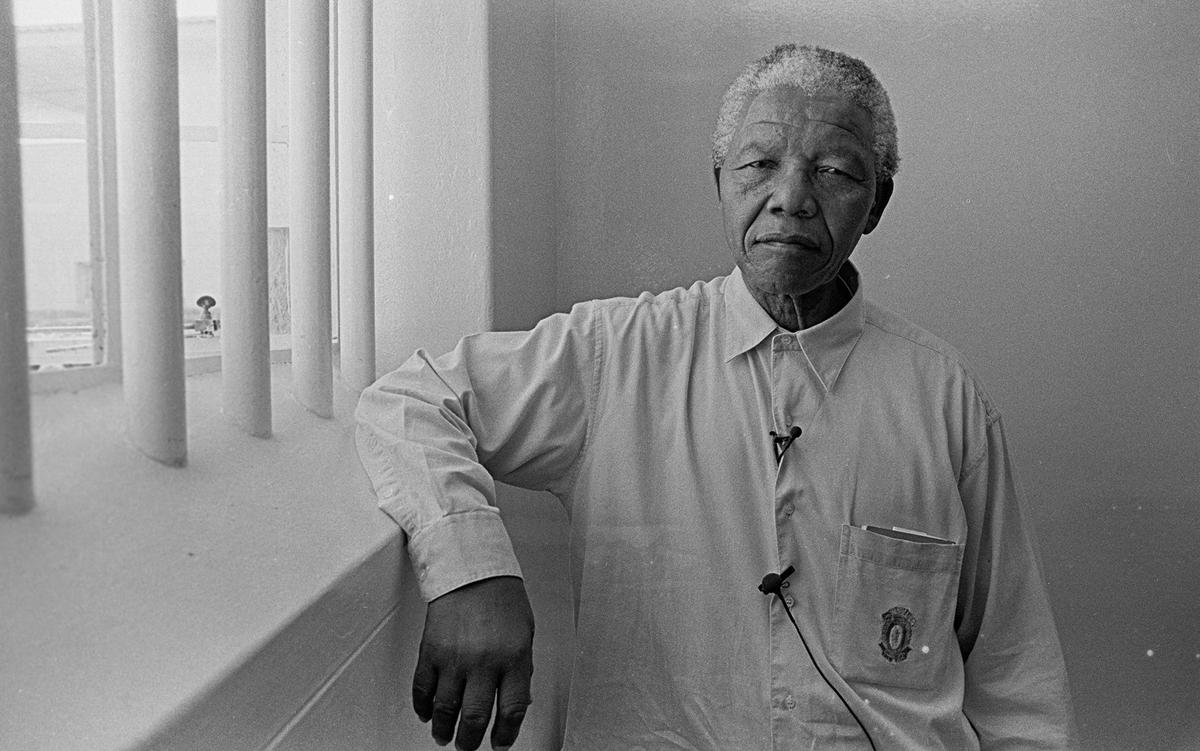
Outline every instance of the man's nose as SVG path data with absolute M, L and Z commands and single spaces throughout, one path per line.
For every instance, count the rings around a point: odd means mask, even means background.
M 778 181 L 772 194 L 770 208 L 771 212 L 807 217 L 815 216 L 818 211 L 818 204 L 816 200 L 815 187 L 812 177 L 806 169 L 789 169 L 778 173 Z

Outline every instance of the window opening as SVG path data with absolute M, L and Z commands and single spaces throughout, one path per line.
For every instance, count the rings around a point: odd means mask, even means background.
M 13 6 L 18 65 L 20 140 L 27 290 L 27 342 L 31 370 L 55 370 L 96 364 L 101 353 L 93 338 L 96 325 L 97 287 L 92 282 L 98 267 L 93 256 L 89 223 L 89 193 L 87 116 L 88 93 L 82 3 L 47 3 L 40 0 L 16 0 Z

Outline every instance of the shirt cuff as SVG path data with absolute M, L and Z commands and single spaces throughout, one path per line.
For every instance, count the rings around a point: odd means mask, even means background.
M 508 535 L 497 509 L 489 507 L 444 516 L 409 539 L 409 553 L 422 597 L 427 603 L 446 593 L 475 581 L 498 576 L 512 576 L 523 578 Z

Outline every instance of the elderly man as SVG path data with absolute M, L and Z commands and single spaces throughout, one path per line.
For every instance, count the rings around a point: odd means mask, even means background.
M 1026 516 L 1017 494 L 999 413 L 953 348 L 867 300 L 858 273 L 848 260 L 860 237 L 875 229 L 890 197 L 898 161 L 894 118 L 884 90 L 864 63 L 831 50 L 784 45 L 747 67 L 724 96 L 712 143 L 725 238 L 737 267 L 729 276 L 656 295 L 588 302 L 544 320 L 530 332 L 476 334 L 436 360 L 421 351 L 365 393 L 358 412 L 360 453 L 386 509 L 405 530 L 428 614 L 413 687 L 414 708 L 438 742 L 478 748 L 495 707 L 491 744 L 500 749 L 513 743 L 530 698 L 532 616 L 508 538 L 494 504 L 493 479 L 557 494 L 571 515 L 570 577 L 575 597 L 577 640 L 564 737 L 565 749 L 1062 749 L 1075 744 L 1064 667 Z

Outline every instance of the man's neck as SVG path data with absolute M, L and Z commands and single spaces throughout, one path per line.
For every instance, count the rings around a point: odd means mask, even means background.
M 789 331 L 796 331 L 814 326 L 826 320 L 841 310 L 852 296 L 839 276 L 829 283 L 807 293 L 798 296 L 770 294 L 750 288 L 751 295 L 779 326 Z

